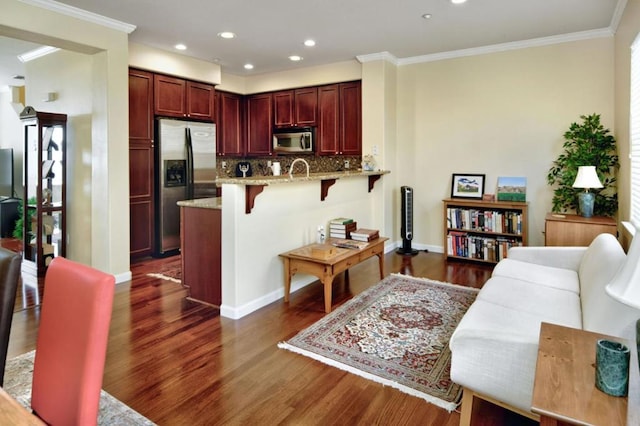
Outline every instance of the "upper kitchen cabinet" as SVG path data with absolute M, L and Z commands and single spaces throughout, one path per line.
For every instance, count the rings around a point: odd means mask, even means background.
M 318 110 L 317 151 L 318 155 L 361 155 L 362 150 L 361 87 L 360 82 L 348 82 L 318 87 Z
M 361 82 L 352 82 L 350 83 L 342 83 L 339 85 L 340 95 L 340 132 L 341 154 L 346 155 L 361 155 L 362 151 L 362 118 L 361 95 Z
M 252 156 L 265 156 L 272 155 L 272 125 L 273 121 L 272 104 L 272 93 L 261 94 L 251 95 L 246 97 L 247 127 L 247 155 Z
M 155 114 L 162 116 L 184 118 L 213 122 L 214 120 L 214 95 L 215 91 L 213 85 L 206 84 L 158 74 L 154 74 L 154 106 Z
M 220 156 L 241 156 L 245 154 L 244 131 L 244 117 L 243 119 L 244 103 L 243 96 L 232 93 L 216 91 L 217 103 L 217 154 Z
M 274 115 L 274 123 L 275 127 L 305 127 L 317 125 L 318 102 L 318 91 L 316 87 L 298 89 L 282 91 L 273 93 Z

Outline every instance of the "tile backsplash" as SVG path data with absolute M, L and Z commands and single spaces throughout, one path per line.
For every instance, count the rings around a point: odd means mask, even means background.
M 271 170 L 267 165 L 268 161 L 275 162 L 279 162 L 281 166 L 281 174 L 288 174 L 291 163 L 297 158 L 304 158 L 309 164 L 311 173 L 340 171 L 351 170 L 357 170 L 362 168 L 362 160 L 361 156 L 320 156 L 310 155 L 290 156 L 240 158 L 220 157 L 216 157 L 217 175 L 223 177 L 236 177 L 236 168 L 239 162 L 249 162 L 253 176 L 268 176 L 273 174 Z M 349 168 L 345 168 L 345 161 L 349 161 Z M 296 170 L 300 167 L 297 163 Z M 225 167 L 222 166 L 224 161 Z

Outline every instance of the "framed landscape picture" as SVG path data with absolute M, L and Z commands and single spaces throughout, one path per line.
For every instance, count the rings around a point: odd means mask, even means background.
M 526 177 L 498 177 L 497 194 L 497 201 L 507 201 L 526 202 Z
M 482 199 L 484 192 L 485 174 L 452 174 L 452 185 L 451 198 L 465 198 Z

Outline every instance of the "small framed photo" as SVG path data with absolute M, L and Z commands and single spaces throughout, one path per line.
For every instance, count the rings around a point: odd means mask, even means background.
M 526 202 L 526 184 L 527 182 L 526 177 L 499 177 L 497 185 L 497 197 L 498 201 Z
M 482 199 L 484 193 L 485 181 L 485 174 L 452 174 L 452 183 L 451 198 L 463 198 Z

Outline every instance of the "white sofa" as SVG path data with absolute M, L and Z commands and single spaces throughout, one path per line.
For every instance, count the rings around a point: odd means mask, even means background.
M 475 301 L 464 316 L 451 338 L 451 379 L 464 387 L 461 425 L 469 422 L 474 397 L 480 397 L 533 418 L 537 417 L 530 412 L 537 355 L 540 325 L 543 321 L 635 340 L 635 323 L 640 317 L 640 312 L 614 300 L 606 294 L 605 287 L 625 261 L 626 255 L 616 238 L 609 234 L 601 234 L 587 247 L 517 247 L 510 250 L 507 257 L 497 264 L 490 279 L 484 284 Z

